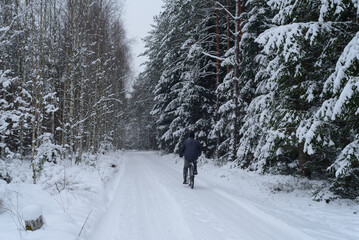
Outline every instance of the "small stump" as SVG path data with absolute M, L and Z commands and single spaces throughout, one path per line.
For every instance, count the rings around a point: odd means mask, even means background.
M 37 205 L 32 205 L 23 209 L 23 218 L 25 222 L 25 229 L 28 230 L 34 231 L 40 229 L 44 224 L 44 220 L 42 214 L 41 208 Z

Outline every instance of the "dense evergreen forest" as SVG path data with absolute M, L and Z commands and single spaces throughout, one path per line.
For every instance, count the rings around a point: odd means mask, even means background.
M 125 96 L 125 84 L 130 72 L 129 64 L 130 54 L 121 16 L 121 9 L 115 1 L 104 0 L 0 0 L 0 150 L 0 177 L 6 175 L 4 164 L 12 159 L 30 159 L 34 175 L 34 183 L 44 161 L 58 161 L 69 157 L 75 162 L 80 162 L 89 153 L 104 151 L 111 147 L 119 148 L 123 147 Z
M 332 183 L 329 189 L 342 197 L 356 198 L 359 194 L 359 4 L 354 0 L 164 0 L 163 11 L 157 16 L 152 30 L 145 40 L 147 61 L 145 71 L 138 76 L 129 106 L 135 119 L 128 127 L 138 133 L 128 138 L 128 143 L 144 149 L 156 146 L 167 153 L 177 152 L 182 141 L 186 138 L 189 131 L 194 131 L 204 147 L 206 156 L 217 160 L 219 164 L 231 161 L 239 167 L 262 172 L 301 175 L 314 179 L 329 179 Z

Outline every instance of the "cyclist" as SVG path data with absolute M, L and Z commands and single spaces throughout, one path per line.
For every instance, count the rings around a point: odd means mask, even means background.
M 200 156 L 202 152 L 202 148 L 199 142 L 200 141 L 195 140 L 194 137 L 195 136 L 194 132 L 190 132 L 189 137 L 190 138 L 186 139 L 180 149 L 179 156 L 182 157 L 184 156 L 185 162 L 184 160 L 183 175 L 184 180 L 183 184 L 187 184 L 187 177 L 189 164 L 193 162 L 194 164 L 194 172 L 195 176 L 198 172 L 197 171 L 197 160 L 199 156 Z

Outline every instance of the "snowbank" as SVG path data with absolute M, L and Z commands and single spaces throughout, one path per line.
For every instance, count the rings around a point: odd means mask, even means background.
M 44 169 L 38 180 L 39 184 L 33 186 L 31 176 L 31 170 L 28 162 L 23 162 L 14 160 L 11 164 L 7 164 L 7 170 L 13 175 L 13 180 L 9 185 L 4 181 L 0 181 L 0 239 L 13 240 L 23 239 L 28 240 L 34 239 L 39 240 L 53 240 L 76 239 L 81 232 L 80 239 L 87 239 L 89 230 L 96 220 L 95 216 L 100 214 L 105 209 L 108 198 L 107 194 L 111 188 L 111 180 L 115 174 L 119 171 L 122 152 L 117 152 L 99 156 L 97 160 L 93 159 L 89 159 L 78 165 L 73 165 L 69 160 L 58 164 L 48 163 L 44 164 Z M 45 220 L 45 225 L 40 229 L 33 232 L 24 230 L 24 220 L 37 218 L 39 214 L 42 214 Z

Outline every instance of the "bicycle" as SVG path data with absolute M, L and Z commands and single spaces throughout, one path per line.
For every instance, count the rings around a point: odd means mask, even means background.
M 189 165 L 188 170 L 189 168 L 188 183 L 192 190 L 194 187 L 194 176 L 195 178 L 194 171 L 194 164 L 192 161 Z

